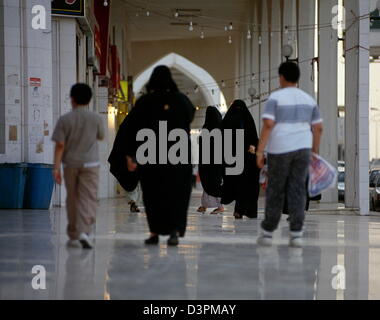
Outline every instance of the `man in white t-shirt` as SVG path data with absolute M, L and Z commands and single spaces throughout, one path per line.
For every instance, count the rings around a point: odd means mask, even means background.
M 286 196 L 290 215 L 290 246 L 302 246 L 302 233 L 305 216 L 306 186 L 307 175 L 312 153 L 318 153 L 323 128 L 318 106 L 314 98 L 296 87 L 300 77 L 300 70 L 297 64 L 290 62 L 285 62 L 280 66 L 279 71 L 281 89 L 271 94 L 267 102 L 263 116 L 263 127 L 259 144 L 256 154 L 258 167 L 262 168 L 264 164 L 264 150 L 267 154 L 268 174 L 268 185 L 266 195 L 266 206 L 265 219 L 262 224 L 262 230 L 257 244 L 264 245 L 271 245 L 273 233 L 278 227 L 284 202 Z

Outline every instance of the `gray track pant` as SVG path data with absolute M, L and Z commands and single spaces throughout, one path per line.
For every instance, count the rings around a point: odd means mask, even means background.
M 262 227 L 265 231 L 272 232 L 277 229 L 286 197 L 290 216 L 290 229 L 293 233 L 302 231 L 305 216 L 306 188 L 306 181 L 308 173 L 308 169 L 311 157 L 311 149 L 304 149 L 297 151 L 280 155 L 268 154 L 268 185 L 266 195 L 266 202 L 265 219 L 262 224 Z

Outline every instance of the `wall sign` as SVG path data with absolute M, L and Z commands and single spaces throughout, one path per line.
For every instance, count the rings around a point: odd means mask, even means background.
M 53 0 L 51 4 L 52 6 L 52 14 L 55 15 L 73 16 L 78 17 L 84 17 L 85 15 L 85 0 Z
M 41 87 L 41 78 L 30 78 L 30 86 L 33 87 Z

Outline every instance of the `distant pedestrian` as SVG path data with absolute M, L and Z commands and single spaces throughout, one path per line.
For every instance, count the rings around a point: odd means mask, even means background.
M 259 146 L 256 154 L 258 167 L 262 168 L 264 164 L 264 152 L 267 151 L 268 175 L 268 184 L 266 194 L 266 202 L 265 219 L 262 224 L 262 230 L 258 240 L 258 244 L 271 246 L 273 233 L 278 227 L 285 200 L 287 198 L 287 205 L 290 216 L 290 246 L 302 246 L 303 229 L 305 214 L 306 196 L 306 181 L 312 153 L 318 153 L 322 131 L 322 120 L 320 116 L 319 108 L 314 98 L 296 87 L 300 77 L 300 70 L 297 64 L 290 62 L 285 62 L 280 66 L 279 71 L 281 89 L 271 94 L 267 102 L 263 116 L 263 128 L 261 134 Z
M 222 130 L 231 129 L 235 135 L 238 130 L 244 130 L 244 171 L 239 175 L 223 175 L 222 200 L 222 204 L 229 204 L 235 200 L 235 206 L 234 215 L 235 219 L 242 219 L 244 215 L 252 219 L 256 219 L 258 215 L 258 200 L 260 189 L 259 179 L 260 177 L 260 171 L 257 166 L 255 153 L 258 145 L 258 137 L 255 122 L 244 101 L 240 100 L 236 100 L 232 104 L 225 116 L 222 123 Z M 236 150 L 236 142 L 231 149 Z M 234 137 L 232 141 L 237 141 Z
M 163 121 L 167 122 L 168 132 L 175 129 L 183 129 L 186 133 L 190 147 L 190 125 L 194 117 L 195 109 L 191 102 L 184 94 L 180 93 L 171 75 L 170 69 L 165 66 L 159 66 L 154 71 L 147 85 L 147 94 L 143 95 L 121 125 L 110 159 L 111 163 L 118 163 L 124 167 L 113 171 L 121 173 L 126 166 L 131 173 L 137 171 L 141 185 L 144 204 L 151 236 L 144 243 L 148 245 L 157 245 L 159 241 L 159 235 L 169 235 L 168 245 L 175 246 L 179 243 L 179 238 L 185 235 L 187 223 L 187 214 L 192 188 L 192 178 L 191 147 L 188 153 L 188 160 L 186 164 L 155 164 L 151 163 L 137 164 L 136 154 L 137 150 L 144 142 L 136 142 L 137 133 L 143 129 L 151 129 L 155 134 L 157 147 L 153 154 L 168 155 L 168 151 L 175 141 L 168 141 L 167 150 L 159 150 L 159 124 Z M 117 180 L 122 181 L 123 177 L 119 176 Z
M 105 135 L 104 127 L 102 118 L 95 113 L 88 110 L 88 106 L 92 97 L 92 93 L 91 89 L 88 85 L 79 83 L 73 86 L 70 93 L 73 110 L 60 118 L 57 123 L 52 138 L 55 143 L 54 172 L 53 172 L 56 183 L 62 184 L 61 165 L 63 162 L 65 184 L 67 191 L 67 198 L 66 202 L 67 208 L 68 224 L 67 231 L 69 238 L 68 246 L 75 247 L 81 246 L 85 249 L 90 249 L 93 245 L 90 239 L 96 219 L 99 172 L 100 160 L 99 162 L 98 140 L 103 140 Z
M 205 213 L 208 208 L 217 208 L 210 214 L 218 214 L 224 212 L 224 208 L 221 202 L 222 186 L 223 168 L 223 164 L 216 164 L 214 160 L 214 151 L 215 145 L 210 138 L 210 158 L 210 162 L 206 164 L 199 163 L 199 172 L 201 183 L 203 188 L 203 192 L 201 200 L 201 205 L 198 209 L 198 212 Z M 218 109 L 213 106 L 209 106 L 206 110 L 205 122 L 203 128 L 211 133 L 215 130 L 219 130 L 220 136 L 222 137 L 221 129 L 222 123 L 222 116 Z M 202 151 L 204 147 L 201 143 L 199 152 L 200 156 L 202 160 Z
M 136 188 L 132 191 L 127 191 L 126 195 L 127 199 L 127 202 L 130 207 L 130 212 L 133 213 L 139 213 L 140 211 L 139 207 L 138 206 L 140 202 L 141 194 L 141 188 L 139 183 Z

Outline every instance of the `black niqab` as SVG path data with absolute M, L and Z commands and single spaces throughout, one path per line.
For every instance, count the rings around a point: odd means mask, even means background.
M 135 158 L 138 147 L 145 142 L 136 142 L 137 133 L 142 129 L 151 129 L 155 134 L 156 140 L 157 162 L 159 151 L 159 121 L 166 121 L 168 133 L 174 129 L 184 129 L 188 135 L 189 153 L 189 160 L 191 156 L 190 137 L 190 125 L 194 116 L 195 109 L 189 99 L 179 91 L 171 76 L 170 69 L 165 66 L 160 66 L 155 69 L 147 86 L 148 93 L 140 98 L 121 126 L 112 154 L 116 155 L 111 160 L 122 167 L 115 171 L 125 172 L 125 155 Z M 147 216 L 149 228 L 152 233 L 163 235 L 168 235 L 175 231 L 179 232 L 180 236 L 184 236 L 187 223 L 187 213 L 191 192 L 192 166 L 190 160 L 189 163 L 176 165 L 169 164 L 152 164 L 138 165 L 138 174 L 141 184 L 144 204 Z M 176 142 L 168 142 L 168 149 Z M 118 177 L 119 182 L 124 177 Z
M 240 129 L 244 129 L 244 169 L 241 175 L 233 176 L 223 175 L 222 199 L 222 203 L 229 204 L 234 201 L 236 201 L 235 210 L 238 213 L 252 218 L 257 216 L 257 203 L 260 189 L 259 182 L 259 175 L 260 171 L 257 166 L 256 161 L 256 156 L 248 152 L 251 145 L 257 148 L 259 140 L 254 119 L 253 118 L 244 101 L 236 99 L 229 109 L 222 122 L 222 129 L 230 129 L 234 130 L 236 135 L 236 130 Z M 233 150 L 236 150 L 236 145 L 235 134 L 233 137 Z
M 210 141 L 210 164 L 202 164 L 202 138 L 201 141 L 199 151 L 200 158 L 199 171 L 200 178 L 202 186 L 205 192 L 209 195 L 215 197 L 221 197 L 221 189 L 223 173 L 223 166 L 214 163 L 214 148 L 223 148 L 223 145 L 215 145 L 215 141 Z M 217 107 L 209 106 L 206 111 L 205 122 L 203 128 L 208 130 L 210 132 L 214 130 L 220 130 L 222 123 L 222 116 Z

